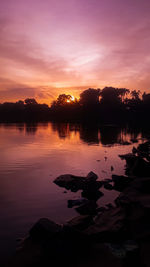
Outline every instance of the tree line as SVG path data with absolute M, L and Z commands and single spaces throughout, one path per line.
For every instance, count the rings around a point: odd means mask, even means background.
M 122 123 L 125 122 L 143 122 L 147 123 L 149 119 L 150 111 L 150 93 L 142 93 L 138 90 L 134 90 L 130 91 L 129 89 L 123 88 L 106 87 L 102 89 L 96 89 L 90 88 L 82 92 L 79 99 L 74 98 L 68 94 L 60 94 L 56 100 L 49 106 L 46 104 L 40 104 L 33 98 L 28 98 L 24 100 L 25 101 L 20 100 L 14 103 L 10 102 L 7 102 L 0 104 L 0 122 L 12 122 L 27 121 L 46 121 L 50 120 L 63 121 L 87 121 L 107 123 L 116 122 Z

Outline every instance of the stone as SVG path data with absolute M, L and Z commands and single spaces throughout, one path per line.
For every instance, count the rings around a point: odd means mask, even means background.
M 95 181 L 99 178 L 98 177 L 95 173 L 91 171 L 92 172 L 89 172 L 86 178 L 86 181 L 91 182 L 91 181 Z
M 132 177 L 122 176 L 116 175 L 112 175 L 112 179 L 114 183 L 114 185 L 113 189 L 118 191 L 121 192 L 127 187 L 129 186 L 129 185 L 133 180 L 133 178 Z
M 88 201 L 88 202 L 76 208 L 76 210 L 79 214 L 84 215 L 94 215 L 98 212 L 96 212 L 97 205 L 95 201 Z
M 85 177 L 76 176 L 69 174 L 64 174 L 66 175 L 61 175 L 54 180 L 54 183 L 61 187 L 63 187 L 69 190 L 69 189 L 78 190 L 82 189 L 85 182 Z
M 84 198 L 79 198 L 81 199 L 69 200 L 68 201 L 68 208 L 72 208 L 72 207 L 81 205 L 87 202 L 88 202 L 88 200 Z
M 114 188 L 111 184 L 107 183 L 105 185 L 104 183 L 104 188 L 108 190 L 113 190 Z
M 81 192 L 82 197 L 87 198 L 89 200 L 94 200 L 96 201 L 104 195 L 103 192 L 99 191 L 97 187 L 89 186 L 88 188 L 84 189 L 82 193 Z
M 88 227 L 84 232 L 85 233 L 94 241 L 101 242 L 107 242 L 118 241 L 126 238 L 127 237 L 124 224 L 124 221 L 126 217 L 126 214 L 124 209 L 120 207 L 110 207 L 112 208 L 106 210 L 100 214 L 97 215 L 94 220 L 95 224 Z
M 74 192 L 77 192 L 79 190 L 86 190 L 92 188 L 95 190 L 98 190 L 102 185 L 100 181 L 95 181 L 99 178 L 98 177 L 94 172 L 89 172 L 87 176 L 86 177 L 82 177 L 69 174 L 61 175 L 54 180 L 54 183 L 61 187 L 63 187 Z
M 143 159 L 142 157 L 134 155 L 135 154 L 128 153 L 130 154 L 123 155 L 119 155 L 121 158 L 126 160 L 126 174 L 128 175 L 140 177 L 149 177 L 150 175 L 150 163 Z
M 40 241 L 42 240 L 51 238 L 60 233 L 62 229 L 62 226 L 57 224 L 54 222 L 46 218 L 42 218 L 37 222 L 36 222 L 34 226 L 33 226 L 29 232 L 31 238 L 35 240 Z
M 93 221 L 93 217 L 88 215 L 81 215 L 79 216 L 78 216 L 74 218 L 67 222 L 68 225 L 78 230 L 82 231 L 84 230 L 89 226 L 94 223 Z

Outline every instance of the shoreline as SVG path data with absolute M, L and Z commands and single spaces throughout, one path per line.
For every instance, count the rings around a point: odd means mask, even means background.
M 70 266 L 80 266 L 80 260 L 84 266 L 83 260 L 88 267 L 87 258 L 87 252 L 94 254 L 97 247 L 101 257 L 95 263 L 94 267 L 99 263 L 103 267 L 106 262 L 112 262 L 112 266 L 133 266 L 136 262 L 136 266 L 148 266 L 149 260 L 148 249 L 150 245 L 150 233 L 148 223 L 150 196 L 150 141 L 140 144 L 137 149 L 133 149 L 132 153 L 119 156 L 126 161 L 126 176 L 122 176 L 112 175 L 112 179 L 108 179 L 101 182 L 97 181 L 97 175 L 91 172 L 85 177 L 78 177 L 71 175 L 60 175 L 54 182 L 58 185 L 72 191 L 82 190 L 82 200 L 72 203 L 81 214 L 63 225 L 59 225 L 48 219 L 41 219 L 35 224 L 29 232 L 29 236 L 20 244 L 20 248 L 16 254 L 7 266 L 18 266 L 21 262 L 21 266 L 32 266 L 43 263 L 44 264 L 52 262 L 54 266 L 59 266 L 60 261 L 57 262 L 57 254 L 60 254 L 63 261 Z M 120 194 L 115 201 L 115 206 L 110 205 L 106 208 L 102 207 L 97 207 L 95 204 L 100 197 L 99 190 L 103 185 L 106 190 L 114 189 L 120 192 Z M 66 260 L 69 255 L 74 258 L 78 255 L 79 262 L 75 265 L 70 258 L 67 263 Z M 53 257 L 48 254 L 52 250 Z M 83 204 L 83 199 L 88 200 L 84 202 Z M 94 259 L 92 255 L 91 261 Z

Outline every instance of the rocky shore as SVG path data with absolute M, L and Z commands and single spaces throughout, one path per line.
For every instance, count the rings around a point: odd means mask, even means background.
M 8 266 L 58 266 L 62 265 L 69 266 L 99 266 L 104 267 L 108 266 L 123 267 L 129 267 L 134 265 L 137 267 L 150 267 L 150 257 L 149 253 L 150 249 L 150 141 L 148 141 L 139 145 L 137 148 L 133 147 L 132 153 L 124 155 L 119 155 L 121 159 L 126 161 L 126 165 L 125 176 L 112 175 L 112 177 L 104 180 L 99 181 L 98 177 L 95 173 L 91 172 L 85 177 L 80 177 L 69 174 L 59 176 L 54 181 L 55 184 L 73 192 L 81 191 L 81 198 L 74 200 L 68 200 L 68 207 L 75 208 L 79 215 L 62 225 L 60 225 L 46 218 L 42 218 L 29 230 L 29 236 L 20 242 L 20 246 L 15 255 L 10 261 Z M 101 189 L 103 187 L 108 190 L 117 190 L 119 194 L 114 203 L 109 203 L 106 207 L 98 206 L 97 202 L 99 198 L 103 196 Z

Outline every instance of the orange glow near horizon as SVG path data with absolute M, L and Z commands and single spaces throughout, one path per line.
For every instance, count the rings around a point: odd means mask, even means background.
M 74 102 L 75 98 L 75 97 L 71 95 L 71 98 L 67 100 L 67 103 L 71 103 Z

